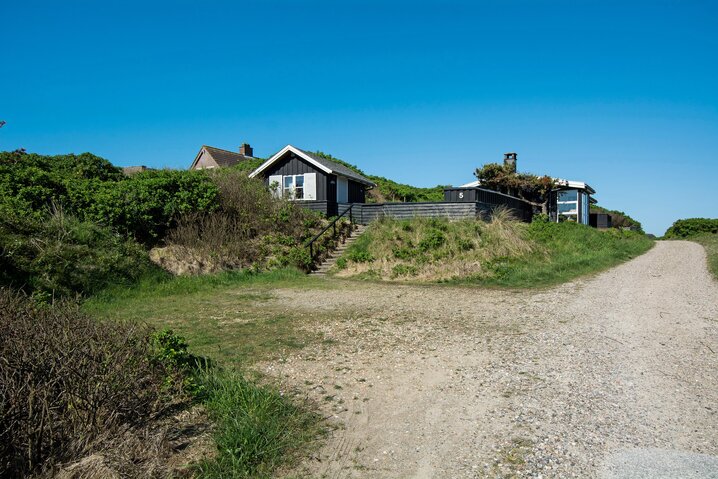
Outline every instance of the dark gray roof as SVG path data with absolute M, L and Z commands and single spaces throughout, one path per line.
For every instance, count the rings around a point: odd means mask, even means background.
M 227 167 L 235 165 L 240 162 L 250 159 L 253 159 L 253 157 L 243 155 L 239 153 L 204 145 L 203 147 L 217 163 L 221 167 Z
M 299 150 L 305 154 L 332 171 L 332 172 L 370 186 L 377 186 L 372 181 L 351 169 L 341 164 L 323 157 L 311 152 L 303 150 Z

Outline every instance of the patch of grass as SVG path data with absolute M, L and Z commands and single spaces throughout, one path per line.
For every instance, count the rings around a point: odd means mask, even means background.
M 197 477 L 204 479 L 225 478 L 271 478 L 278 467 L 291 465 L 297 457 L 296 453 L 319 435 L 321 418 L 301 405 L 297 405 L 282 392 L 268 386 L 260 386 L 244 378 L 240 373 L 230 370 L 211 369 L 200 373 L 199 379 L 204 391 L 202 401 L 215 425 L 214 434 L 216 453 L 214 457 L 205 459 L 197 465 Z
M 170 328 L 186 338 L 196 353 L 223 362 L 249 364 L 266 359 L 274 359 L 291 350 L 300 349 L 311 343 L 322 341 L 322 336 L 311 329 L 307 323 L 318 316 L 294 312 L 289 312 L 272 304 L 273 289 L 282 287 L 301 288 L 332 288 L 331 282 L 314 279 L 296 270 L 288 269 L 264 273 L 228 272 L 212 275 L 189 277 L 172 277 L 161 275 L 145 278 L 136 286 L 111 288 L 88 300 L 83 307 L 87 312 L 104 319 L 148 323 L 157 328 Z
M 709 270 L 710 270 L 716 279 L 718 279 L 718 234 L 702 234 L 688 239 L 698 242 L 705 248 L 707 256 Z

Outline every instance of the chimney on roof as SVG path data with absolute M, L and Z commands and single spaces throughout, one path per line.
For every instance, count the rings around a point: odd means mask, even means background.
M 243 143 L 240 147 L 239 149 L 239 153 L 245 156 L 252 157 L 253 157 L 253 150 L 251 146 L 247 143 Z
M 517 153 L 512 152 L 504 154 L 504 167 L 508 170 L 515 173 L 517 170 Z

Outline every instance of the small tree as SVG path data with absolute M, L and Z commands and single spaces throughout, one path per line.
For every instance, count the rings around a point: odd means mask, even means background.
M 475 175 L 483 187 L 521 198 L 535 206 L 540 207 L 543 214 L 548 214 L 548 205 L 550 194 L 556 186 L 556 181 L 552 178 L 548 176 L 538 176 L 526 173 L 518 173 L 512 168 L 495 163 L 490 163 L 476 169 Z

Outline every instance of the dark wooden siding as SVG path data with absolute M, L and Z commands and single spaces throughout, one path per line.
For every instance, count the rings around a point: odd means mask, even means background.
M 612 227 L 612 218 L 610 214 L 600 213 L 589 213 L 590 222 L 590 226 L 601 229 L 606 229 Z
M 394 203 L 372 204 L 355 204 L 352 212 L 355 219 L 358 223 L 366 224 L 383 217 L 389 217 L 397 219 L 410 219 L 416 217 L 423 217 L 456 219 L 477 218 L 490 211 L 490 207 L 476 203 L 452 203 L 435 202 L 431 203 Z
M 351 203 L 365 203 L 365 189 L 366 187 L 362 184 L 350 179 L 348 181 L 348 201 Z
M 336 191 L 333 197 L 327 195 L 328 175 L 302 159 L 295 156 L 288 152 L 285 156 L 271 166 L 266 170 L 262 172 L 266 182 L 268 182 L 268 177 L 274 175 L 296 175 L 308 173 L 316 173 L 316 201 L 336 201 Z
M 468 188 L 459 188 L 448 188 L 444 189 L 445 202 L 453 203 L 474 202 L 489 205 L 493 208 L 503 206 L 511 210 L 514 216 L 523 221 L 530 222 L 533 216 L 534 210 L 533 205 L 521 199 L 490 190 L 476 187 Z

